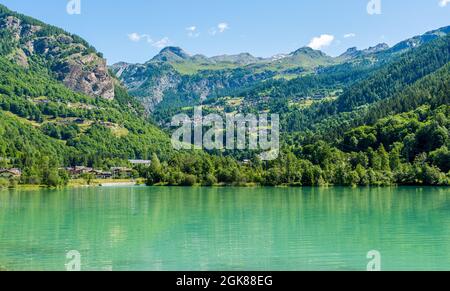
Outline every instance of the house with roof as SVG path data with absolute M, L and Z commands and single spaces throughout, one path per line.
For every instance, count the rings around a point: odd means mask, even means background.
M 72 179 L 80 177 L 81 175 L 90 173 L 94 170 L 92 168 L 83 166 L 76 166 L 74 167 L 69 167 L 65 169 L 68 172 Z
M 89 174 L 93 175 L 96 179 L 109 179 L 113 177 L 113 173 L 111 172 L 107 172 L 100 170 L 96 170 L 92 168 L 83 166 L 77 166 L 73 167 L 70 167 L 63 169 L 67 171 L 72 179 L 76 179 L 81 177 L 81 176 L 85 174 Z

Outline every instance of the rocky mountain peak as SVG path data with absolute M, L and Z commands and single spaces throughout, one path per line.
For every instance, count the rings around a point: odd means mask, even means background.
M 369 48 L 363 51 L 363 52 L 368 53 L 375 53 L 386 50 L 390 48 L 388 44 L 384 43 L 381 43 L 373 47 L 369 47 Z
M 322 57 L 326 56 L 326 54 L 319 50 L 315 50 L 309 47 L 303 47 L 291 53 L 292 56 L 296 56 L 303 55 L 311 57 Z
M 426 32 L 425 34 L 416 36 L 409 39 L 403 41 L 397 44 L 391 49 L 394 53 L 403 51 L 418 47 L 419 46 L 434 40 L 440 37 L 446 36 L 450 31 L 450 26 L 446 26 L 432 31 Z
M 181 48 L 179 47 L 166 47 L 160 51 L 160 53 L 153 58 L 153 61 L 172 62 L 178 62 L 186 60 L 188 60 L 191 56 Z
M 339 56 L 339 58 L 346 59 L 350 59 L 372 54 L 378 53 L 386 50 L 389 49 L 389 45 L 385 43 L 381 43 L 373 47 L 369 47 L 368 49 L 362 50 L 358 50 L 357 47 L 353 47 L 349 48 L 346 52 Z
M 352 47 L 348 49 L 346 49 L 348 50 L 341 55 L 340 54 L 340 58 L 353 58 L 358 56 L 359 54 L 360 56 L 361 51 L 358 50 L 357 47 Z

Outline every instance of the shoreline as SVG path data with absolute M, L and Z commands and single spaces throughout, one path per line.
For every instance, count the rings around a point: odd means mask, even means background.
M 89 184 L 80 182 L 79 180 L 72 180 L 67 185 L 58 187 L 50 187 L 43 185 L 18 185 L 11 187 L 0 188 L 0 192 L 11 190 L 25 190 L 32 191 L 50 189 L 65 189 L 88 188 L 103 187 L 107 188 L 122 187 L 133 187 L 137 186 L 154 187 L 162 187 L 199 188 L 329 188 L 336 187 L 353 189 L 360 188 L 385 188 L 408 187 L 440 187 L 445 188 L 450 186 L 444 185 L 398 185 L 400 184 L 392 185 L 364 185 L 366 186 L 359 185 L 353 186 L 331 185 L 300 186 L 296 185 L 287 185 L 267 186 L 255 183 L 237 184 L 236 185 L 230 184 L 223 184 L 205 185 L 197 184 L 190 186 L 160 184 L 150 185 L 146 185 L 145 180 L 141 179 L 133 180 L 124 179 L 120 180 L 95 180 Z
M 126 186 L 134 186 L 145 185 L 145 179 L 139 178 L 137 179 L 94 179 L 91 181 L 89 183 L 82 179 L 78 179 L 70 180 L 68 184 L 65 186 L 60 187 L 62 188 L 68 188 L 91 187 L 101 187 Z
M 14 187 L 8 187 L 0 188 L 0 192 L 8 190 L 30 190 L 53 189 L 72 189 L 77 188 L 100 187 L 109 187 L 132 186 L 138 186 L 145 185 L 145 179 L 122 179 L 112 180 L 114 179 L 103 180 L 97 179 L 93 180 L 89 183 L 83 180 L 79 179 L 70 180 L 68 184 L 63 186 L 55 187 L 51 187 L 44 185 L 22 184 L 15 185 Z

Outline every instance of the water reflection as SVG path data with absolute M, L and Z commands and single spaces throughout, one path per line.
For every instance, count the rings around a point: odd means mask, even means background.
M 26 270 L 64 270 L 66 252 L 74 249 L 82 253 L 82 270 L 318 270 L 364 270 L 367 263 L 366 253 L 374 248 L 382 253 L 384 269 L 450 269 L 450 194 L 447 188 L 421 188 L 411 187 L 389 188 L 254 188 L 160 188 L 134 187 L 130 188 L 101 188 L 32 191 L 0 192 L 0 264 L 9 269 Z

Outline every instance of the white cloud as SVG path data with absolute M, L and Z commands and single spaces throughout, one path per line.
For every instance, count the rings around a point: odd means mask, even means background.
M 144 40 L 148 42 L 148 43 L 152 43 L 153 41 L 149 35 L 145 34 L 140 34 L 135 32 L 130 34 L 129 33 L 128 37 L 131 41 L 136 42 L 141 42 L 139 41 Z
M 217 24 L 217 27 L 213 27 L 209 30 L 209 34 L 212 36 L 214 36 L 218 34 L 219 33 L 224 33 L 225 31 L 230 29 L 230 27 L 228 23 L 224 22 Z
M 356 34 L 354 33 L 347 33 L 349 34 L 345 34 L 344 37 L 345 38 L 352 38 L 356 37 Z
M 440 0 L 439 2 L 439 6 L 442 7 L 446 7 L 450 2 L 450 0 Z
M 159 48 L 163 48 L 169 45 L 170 43 L 170 39 L 167 37 L 165 37 L 159 40 L 155 41 L 147 34 L 140 34 L 135 32 L 128 35 L 129 40 L 131 40 L 133 42 L 139 42 L 144 41 L 150 44 L 154 47 Z
M 308 46 L 309 47 L 316 50 L 319 50 L 324 47 L 330 46 L 332 42 L 333 42 L 335 38 L 333 35 L 324 34 L 318 37 L 314 37 L 311 41 Z
M 141 35 L 140 35 L 137 33 L 132 33 L 128 35 L 128 37 L 131 41 L 135 42 L 139 42 L 141 39 Z
M 200 36 L 200 34 L 197 30 L 197 27 L 195 26 L 189 26 L 191 27 L 187 27 L 186 30 L 188 32 L 188 36 L 191 37 L 195 38 Z
M 170 39 L 167 37 L 165 37 L 161 39 L 152 43 L 152 47 L 153 46 L 157 48 L 161 49 L 168 46 L 170 43 Z
M 228 23 L 224 22 L 223 23 L 219 23 L 217 27 L 220 33 L 222 33 L 229 29 L 229 27 Z

